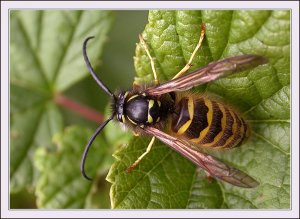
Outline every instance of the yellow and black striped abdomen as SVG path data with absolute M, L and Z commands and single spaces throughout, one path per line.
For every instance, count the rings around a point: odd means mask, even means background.
M 241 143 L 244 138 L 248 136 L 248 127 L 243 118 L 242 118 L 235 112 L 227 106 L 223 104 L 205 97 L 194 95 L 187 95 L 185 96 L 181 96 L 176 102 L 176 107 L 171 119 L 171 129 L 174 134 L 183 138 L 193 143 L 193 144 L 210 147 L 218 147 L 229 148 L 237 146 Z

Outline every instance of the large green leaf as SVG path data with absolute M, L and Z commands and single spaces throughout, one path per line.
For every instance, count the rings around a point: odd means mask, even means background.
M 90 130 L 77 126 L 74 127 L 70 127 L 63 132 L 55 135 L 54 140 L 55 148 L 50 151 L 44 148 L 39 148 L 36 152 L 35 161 L 36 165 L 41 173 L 36 185 L 37 205 L 40 208 L 51 208 L 55 209 L 60 208 L 90 208 L 94 207 L 101 208 L 109 206 L 99 206 L 100 202 L 93 201 L 94 195 L 98 192 L 98 188 L 101 192 L 100 195 L 108 200 L 109 198 L 105 185 L 98 186 L 96 182 L 100 179 L 94 179 L 94 183 L 83 178 L 79 172 L 80 168 L 80 159 L 82 152 L 82 147 L 78 147 L 78 145 L 85 145 L 92 134 Z M 106 153 L 110 151 L 105 146 L 107 145 L 103 138 L 98 138 L 94 143 L 89 154 L 86 164 L 86 172 L 90 177 L 96 177 L 96 172 L 99 170 L 98 176 L 102 176 L 104 167 L 108 161 L 104 159 L 105 157 L 109 158 Z M 99 205 L 95 206 L 96 202 Z
M 33 154 L 37 147 L 51 147 L 52 136 L 63 129 L 64 124 L 62 115 L 54 101 L 56 96 L 87 75 L 87 71 L 82 56 L 81 48 L 83 40 L 88 36 L 94 35 L 97 39 L 89 50 L 92 62 L 96 64 L 101 53 L 103 45 L 106 40 L 106 36 L 112 21 L 111 11 L 35 11 L 28 10 L 24 11 L 11 11 L 10 28 L 10 91 L 11 126 L 10 163 L 10 192 L 16 192 L 33 185 L 38 172 L 32 165 L 32 160 Z
M 216 97 L 230 104 L 244 115 L 251 125 L 252 134 L 250 138 L 244 145 L 237 149 L 211 152 L 217 157 L 225 162 L 247 173 L 259 181 L 260 185 L 253 189 L 243 189 L 218 181 L 208 183 L 204 174 L 195 167 L 191 162 L 170 149 L 165 145 L 157 141 L 151 151 L 129 175 L 125 170 L 145 151 L 150 139 L 134 138 L 128 146 L 115 153 L 116 161 L 112 167 L 107 178 L 112 184 L 111 191 L 111 202 L 113 208 L 290 208 L 290 202 L 290 72 L 290 12 L 281 10 L 273 11 L 252 10 L 241 11 L 149 11 L 149 22 L 145 28 L 143 35 L 153 57 L 160 80 L 169 80 L 185 65 L 197 43 L 199 39 L 202 21 L 206 27 L 206 35 L 203 46 L 194 60 L 192 70 L 206 65 L 212 61 L 240 54 L 259 54 L 269 58 L 269 64 L 222 79 L 197 88 Z M 138 44 L 136 50 L 135 65 L 139 81 L 151 81 L 153 77 L 149 60 L 143 48 Z

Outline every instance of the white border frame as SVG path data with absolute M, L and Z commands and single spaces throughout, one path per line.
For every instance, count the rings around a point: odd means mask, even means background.
M 1 101 L 1 217 L 10 218 L 45 218 L 49 217 L 60 218 L 95 218 L 104 217 L 108 218 L 115 217 L 127 218 L 146 217 L 158 218 L 159 217 L 183 218 L 188 217 L 193 218 L 206 217 L 204 218 L 219 217 L 227 218 L 256 217 L 262 218 L 269 217 L 275 218 L 294 217 L 299 217 L 299 131 L 299 1 L 265 1 L 253 2 L 245 1 L 241 2 L 233 1 L 204 1 L 200 2 L 192 1 L 179 1 L 173 2 L 167 1 L 157 2 L 146 1 L 142 2 L 138 1 L 113 1 L 109 2 L 89 1 L 83 1 L 73 2 L 69 1 L 43 2 L 32 1 L 12 2 L 2 1 L 1 4 Z M 292 172 L 291 199 L 291 210 L 43 210 L 39 209 L 35 210 L 10 210 L 8 201 L 9 199 L 9 180 L 6 180 L 9 175 L 8 170 L 8 159 L 9 153 L 7 145 L 9 144 L 9 107 L 6 105 L 9 104 L 9 62 L 7 54 L 9 54 L 9 9 L 93 9 L 134 10 L 157 9 L 161 8 L 170 9 L 215 9 L 216 4 L 219 9 L 238 9 L 242 8 L 253 9 L 291 9 L 291 61 L 292 77 L 291 84 L 292 88 L 291 103 L 292 108 L 291 111 L 292 118 L 291 123 L 291 144 L 293 153 L 291 155 L 292 160 L 291 167 Z

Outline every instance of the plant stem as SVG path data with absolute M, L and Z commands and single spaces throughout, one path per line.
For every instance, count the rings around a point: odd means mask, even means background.
M 91 108 L 80 104 L 63 95 L 60 95 L 60 94 L 55 97 L 55 103 L 58 105 L 68 109 L 76 113 L 77 113 L 84 118 L 97 123 L 102 123 L 103 121 L 103 114 Z

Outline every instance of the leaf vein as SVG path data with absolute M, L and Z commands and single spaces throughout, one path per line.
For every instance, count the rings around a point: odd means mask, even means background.
M 254 130 L 252 131 L 253 133 L 254 134 L 261 139 L 264 140 L 264 141 L 272 146 L 287 156 L 289 156 L 289 153 L 280 148 L 280 146 L 276 145 L 267 139 L 263 136 L 259 134 L 255 131 Z
M 11 174 L 10 172 L 11 177 L 13 176 L 16 171 L 17 171 L 21 164 L 24 160 L 29 151 L 31 146 L 34 141 L 36 132 L 38 131 L 39 123 L 36 123 L 36 125 L 33 132 L 32 131 L 32 135 L 26 146 L 25 144 L 26 148 L 22 150 L 23 152 L 15 166 L 14 170 L 11 170 Z M 42 118 L 43 110 L 45 109 L 41 110 L 39 114 L 37 115 L 38 119 L 36 120 L 40 120 L 41 116 Z
M 55 83 L 59 74 L 61 68 L 64 61 L 66 57 L 67 52 L 73 40 L 74 34 L 76 31 L 77 26 L 78 28 L 78 23 L 79 23 L 82 16 L 82 11 L 80 11 L 78 17 L 77 24 L 71 27 L 72 28 L 71 31 L 69 38 L 66 45 L 65 44 L 65 48 L 64 48 L 56 68 L 54 72 L 53 81 L 53 83 Z
M 190 188 L 189 191 L 189 198 L 187 200 L 186 209 L 187 209 L 190 203 L 192 194 L 193 186 L 196 180 L 197 174 L 198 176 L 197 171 L 198 173 L 197 169 L 195 169 L 191 182 Z
M 139 186 L 139 181 L 140 183 L 143 179 L 144 180 L 145 177 L 148 177 L 151 172 L 158 166 L 169 156 L 170 156 L 172 151 L 170 149 L 168 153 L 166 153 L 166 154 L 163 158 L 152 167 L 140 180 L 136 181 L 136 183 L 124 196 L 119 202 L 120 203 L 114 206 L 116 208 L 121 202 L 125 200 L 128 195 L 129 195 L 131 191 L 134 191 L 134 189 L 138 184 Z
M 19 17 L 17 17 L 17 19 L 20 25 L 20 31 L 23 33 L 25 41 L 27 42 L 27 46 L 29 49 L 29 51 L 32 55 L 37 66 L 41 73 L 43 79 L 47 87 L 49 87 L 49 85 L 45 72 L 42 67 L 40 60 L 35 51 L 31 43 L 30 42 L 28 33 L 27 33 L 25 28 L 24 25 Z

